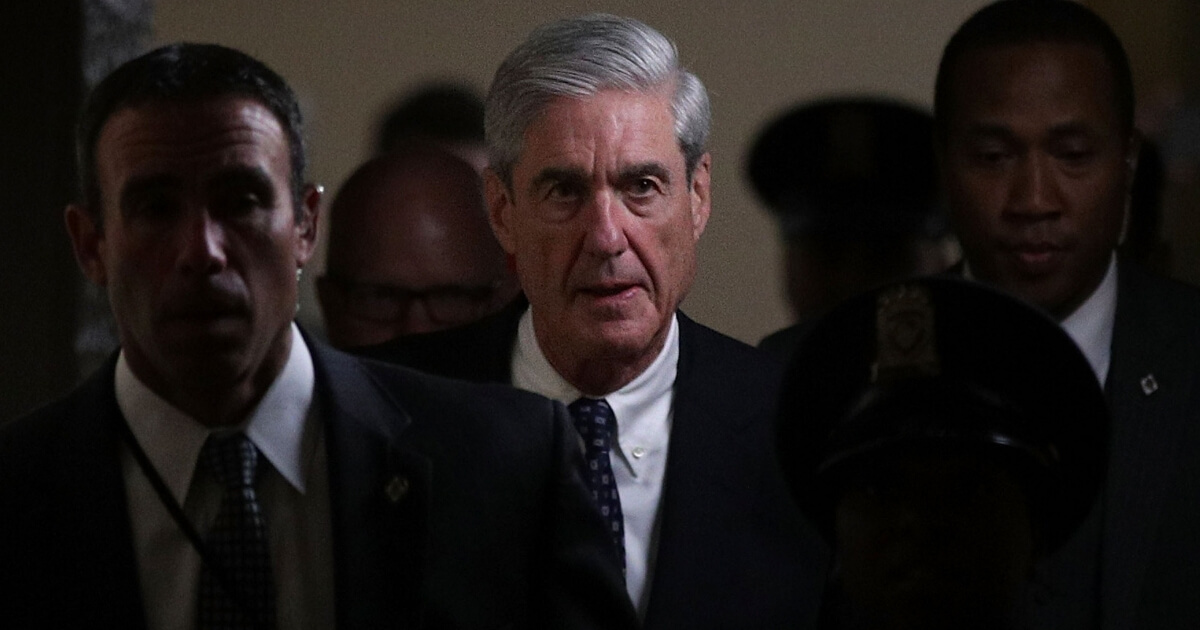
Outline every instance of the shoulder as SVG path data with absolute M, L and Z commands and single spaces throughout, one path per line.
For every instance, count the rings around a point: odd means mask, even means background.
M 1193 339 L 1200 345 L 1200 289 L 1176 280 L 1148 272 L 1133 264 L 1122 261 L 1118 267 L 1117 309 L 1114 334 L 1121 335 L 1127 333 L 1141 341 L 1149 341 L 1148 337 L 1167 335 L 1179 342 L 1185 339 Z
M 1200 311 L 1200 288 L 1163 276 L 1158 275 L 1145 270 L 1135 264 L 1122 260 L 1118 267 L 1118 309 L 1125 305 L 1146 309 L 1168 302 L 1173 309 L 1171 313 L 1161 313 L 1167 317 L 1179 309 L 1183 311 L 1182 315 L 1189 318 Z
M 118 414 L 110 370 L 102 370 L 67 395 L 25 415 L 0 425 L 0 512 L 11 515 L 8 524 L 14 527 L 28 525 L 31 521 L 15 516 L 49 513 L 74 488 L 92 483 L 103 475 L 92 467 L 98 462 L 104 462 L 115 446 L 113 414 Z M 82 481 L 79 474 L 87 474 Z
M 715 397 L 744 401 L 749 398 L 773 399 L 782 375 L 782 365 L 777 358 L 761 350 L 695 322 L 679 312 L 680 336 L 679 380 L 681 387 L 686 387 L 693 392 L 708 392 Z
M 780 362 L 771 355 L 759 349 L 691 320 L 684 313 L 679 313 L 681 362 L 685 353 L 692 358 L 708 360 L 718 359 L 730 362 L 736 366 L 747 369 L 756 374 L 777 374 L 781 368 Z
M 544 397 L 503 384 L 473 382 L 426 373 L 410 368 L 367 358 L 358 358 L 364 369 L 385 389 L 397 395 L 402 405 L 409 410 L 428 407 L 442 411 L 483 412 L 491 414 L 530 412 L 545 413 L 551 411 L 551 402 Z
M 0 466 L 8 467 L 21 462 L 29 462 L 36 459 L 35 454 L 49 453 L 62 443 L 60 438 L 66 435 L 76 433 L 75 427 L 86 418 L 102 418 L 111 409 L 115 409 L 115 396 L 113 392 L 112 368 L 108 367 L 99 371 L 67 394 L 39 408 L 0 425 Z M 21 454 L 10 458 L 9 453 Z
M 469 382 L 425 373 L 410 368 L 348 354 L 314 343 L 313 355 L 322 392 L 333 400 L 333 408 L 349 415 L 386 418 L 408 424 L 406 431 L 441 442 L 462 441 L 473 443 L 481 439 L 510 435 L 505 441 L 524 440 L 541 443 L 557 431 L 555 415 L 561 413 L 549 399 L 502 384 Z
M 786 363 L 806 335 L 812 330 L 815 319 L 810 319 L 789 326 L 768 335 L 761 340 L 757 347 L 773 356 L 778 360 Z

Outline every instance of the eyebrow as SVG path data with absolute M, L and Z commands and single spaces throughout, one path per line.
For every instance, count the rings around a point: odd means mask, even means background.
M 661 180 L 666 184 L 670 184 L 671 180 L 671 175 L 669 170 L 666 166 L 659 162 L 645 162 L 628 166 L 621 169 L 618 174 L 620 180 L 626 180 L 638 179 L 644 177 L 654 177 Z
M 134 177 L 125 182 L 119 193 L 118 202 L 118 208 L 124 210 L 129 202 L 141 195 L 159 191 L 177 188 L 181 182 L 179 178 L 172 174 L 154 174 L 140 177 Z
M 208 188 L 215 189 L 244 186 L 254 189 L 255 192 L 268 196 L 270 200 L 274 199 L 275 188 L 270 176 L 261 166 L 231 165 L 218 171 L 207 183 Z
M 530 187 L 532 191 L 538 190 L 548 183 L 567 182 L 579 183 L 584 182 L 590 177 L 583 169 L 577 168 L 547 167 L 538 173 L 531 182 Z M 619 182 L 646 177 L 654 177 L 669 185 L 671 181 L 671 172 L 663 163 L 652 161 L 623 166 L 616 175 Z
M 267 201 L 274 202 L 275 196 L 274 185 L 268 173 L 262 167 L 243 165 L 231 165 L 218 171 L 206 184 L 206 189 L 217 189 L 242 186 L 253 188 L 256 193 L 264 195 Z M 171 173 L 161 173 L 132 178 L 125 183 L 120 192 L 117 206 L 124 211 L 130 201 L 141 195 L 176 189 L 182 186 L 182 180 L 178 175 Z
M 561 182 L 571 182 L 578 183 L 586 181 L 587 176 L 583 169 L 577 168 L 548 167 L 541 170 L 533 179 L 530 184 L 530 191 L 535 192 L 539 190 L 547 184 Z

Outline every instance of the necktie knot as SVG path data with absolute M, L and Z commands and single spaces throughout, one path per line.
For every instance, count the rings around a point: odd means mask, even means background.
M 574 421 L 577 430 L 585 443 L 585 449 L 588 453 L 599 451 L 608 452 L 612 446 L 612 437 L 616 431 L 616 422 L 615 415 L 610 405 L 604 399 L 580 398 L 569 405 L 568 409 Z
M 222 436 L 211 435 L 205 444 L 201 454 L 202 461 L 223 488 L 237 490 L 253 486 L 258 472 L 258 451 L 244 433 L 240 432 Z

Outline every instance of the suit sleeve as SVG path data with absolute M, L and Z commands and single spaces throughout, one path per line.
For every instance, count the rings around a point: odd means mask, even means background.
M 539 625 L 546 628 L 617 629 L 637 627 L 636 614 L 625 590 L 620 560 L 582 478 L 583 456 L 566 409 L 561 403 L 554 402 L 552 431 L 555 457 L 547 499 L 550 503 L 545 526 L 542 565 L 537 575 L 532 595 L 531 610 L 544 610 L 545 617 Z

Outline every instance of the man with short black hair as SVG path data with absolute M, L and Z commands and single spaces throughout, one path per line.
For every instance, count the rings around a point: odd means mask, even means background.
M 1076 537 L 1049 562 L 1035 598 L 1037 627 L 1176 628 L 1200 617 L 1200 536 L 1200 505 L 1194 492 L 1200 482 L 1200 403 L 1192 384 L 1200 381 L 1200 294 L 1194 289 L 1145 272 L 1115 254 L 1125 224 L 1129 196 L 1138 157 L 1139 135 L 1133 125 L 1134 99 L 1129 63 L 1119 40 L 1105 22 L 1081 4 L 1062 0 L 1002 0 L 983 8 L 960 27 L 945 48 L 936 83 L 935 130 L 951 221 L 965 251 L 965 275 L 997 286 L 1052 313 L 1080 346 L 1106 391 L 1113 418 L 1109 477 L 1097 508 Z
M 300 115 L 293 92 L 275 72 L 241 52 L 213 45 L 181 44 L 159 48 L 123 65 L 101 82 L 87 102 L 78 138 L 85 203 L 68 206 L 65 218 L 77 259 L 88 278 L 108 291 L 122 347 L 103 369 L 66 397 L 2 428 L 0 435 L 0 566 L 9 578 L 0 593 L 0 620 L 19 628 L 194 628 L 631 627 L 636 619 L 622 591 L 617 561 L 577 470 L 581 465 L 564 408 L 523 392 L 455 383 L 348 357 L 305 336 L 294 323 L 299 274 L 315 248 L 319 190 L 305 181 Z

